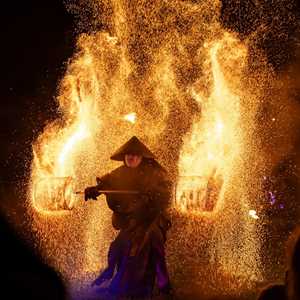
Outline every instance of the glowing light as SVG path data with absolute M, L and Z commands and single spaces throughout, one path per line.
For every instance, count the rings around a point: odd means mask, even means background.
M 74 132 L 74 133 L 68 140 L 61 151 L 58 159 L 60 166 L 63 166 L 66 161 L 67 158 L 70 153 L 77 143 L 83 140 L 90 135 L 87 128 L 85 124 L 84 125 L 83 123 L 79 125 L 78 130 Z
M 217 137 L 219 137 L 219 139 L 222 135 L 224 127 L 224 125 L 221 120 L 218 120 L 215 125 L 215 129 Z
M 256 219 L 260 219 L 259 218 L 256 211 L 254 210 L 249 210 L 249 216 L 252 218 L 258 220 Z
M 124 116 L 124 120 L 125 120 L 133 124 L 135 124 L 137 116 L 135 112 L 131 112 L 133 113 L 130 113 Z
M 214 159 L 214 155 L 213 154 L 209 152 L 207 155 L 207 159 L 211 161 L 212 160 Z

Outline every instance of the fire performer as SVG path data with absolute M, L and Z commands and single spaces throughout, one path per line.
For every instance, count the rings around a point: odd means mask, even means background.
M 111 243 L 108 255 L 108 266 L 92 284 L 100 285 L 110 279 L 111 281 L 106 291 L 118 299 L 142 299 L 152 297 L 156 285 L 162 295 L 169 295 L 171 290 L 165 259 L 164 245 L 166 240 L 166 233 L 170 226 L 170 222 L 166 216 L 166 211 L 170 202 L 171 192 L 171 185 L 167 178 L 166 172 L 155 159 L 153 154 L 138 138 L 134 136 L 111 156 L 111 160 L 123 161 L 124 165 L 97 179 L 97 186 L 85 188 L 85 200 L 97 198 L 101 193 L 105 194 L 109 208 L 113 211 L 112 222 L 114 228 L 119 231 L 115 240 Z

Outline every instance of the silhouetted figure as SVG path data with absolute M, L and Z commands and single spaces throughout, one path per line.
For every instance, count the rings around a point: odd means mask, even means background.
M 289 300 L 299 300 L 300 298 L 300 227 L 297 227 L 293 232 L 290 237 L 288 241 L 288 261 L 287 280 L 286 278 L 287 284 L 287 295 Z
M 44 263 L 41 258 L 36 255 L 31 250 L 15 233 L 2 216 L 0 216 L 0 254 L 1 260 L 0 299 L 15 300 L 25 299 L 32 300 L 61 300 L 66 299 L 65 289 L 61 279 L 55 271 Z
M 286 299 L 285 288 L 285 286 L 281 284 L 274 284 L 276 285 L 271 285 L 264 288 L 257 299 L 260 300 L 282 300 Z
M 112 224 L 115 229 L 119 230 L 119 234 L 110 246 L 108 257 L 108 266 L 95 281 L 94 284 L 99 285 L 108 280 L 112 279 L 107 290 L 112 299 L 122 299 L 131 297 L 135 299 L 142 299 L 152 296 L 155 285 L 162 294 L 170 294 L 170 283 L 166 266 L 164 246 L 166 238 L 166 233 L 170 225 L 165 212 L 170 202 L 171 188 L 164 169 L 158 163 L 149 149 L 134 136 L 111 156 L 111 160 L 123 161 L 124 165 L 97 179 L 97 186 L 85 188 L 85 199 L 95 199 L 101 194 L 101 190 L 109 190 L 113 192 L 105 192 L 108 206 L 113 211 Z
M 287 258 L 286 256 L 287 264 L 287 269 L 285 279 L 285 283 L 281 285 L 279 284 L 270 286 L 265 288 L 261 293 L 258 299 L 260 300 L 277 299 L 300 300 L 300 226 L 294 229 L 287 242 Z

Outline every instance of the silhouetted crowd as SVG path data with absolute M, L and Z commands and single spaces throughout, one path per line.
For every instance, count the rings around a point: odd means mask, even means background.
M 257 299 L 260 300 L 278 300 L 276 299 L 296 300 L 300 299 L 300 227 L 297 227 L 293 232 L 289 238 L 287 244 L 287 255 L 286 259 L 287 263 L 286 269 L 285 278 L 284 282 L 270 285 L 264 288 L 260 293 Z

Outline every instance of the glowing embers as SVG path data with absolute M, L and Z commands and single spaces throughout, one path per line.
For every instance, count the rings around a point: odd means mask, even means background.
M 256 210 L 249 210 L 249 216 L 254 219 L 256 220 L 260 218 L 258 216 Z
M 220 197 L 220 193 L 223 185 L 223 180 L 221 176 L 216 174 L 215 170 L 209 178 L 198 176 L 183 176 L 179 178 L 178 183 L 175 190 L 175 206 L 178 210 L 182 211 L 195 212 L 211 212 L 216 209 L 217 203 Z
M 124 116 L 124 120 L 130 122 L 131 124 L 135 124 L 136 122 L 137 116 L 135 112 L 131 112 L 133 113 L 130 113 Z
M 48 177 L 37 180 L 37 181 L 33 187 L 33 204 L 36 209 L 41 212 L 67 211 L 71 210 L 74 207 L 75 195 L 73 187 L 73 177 Z

